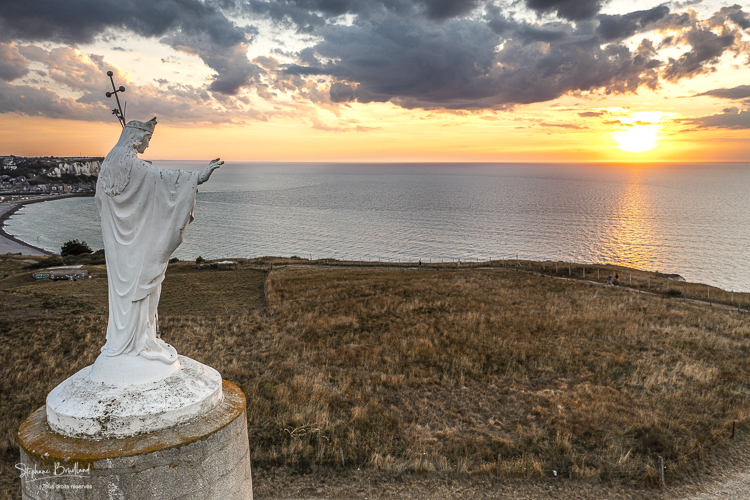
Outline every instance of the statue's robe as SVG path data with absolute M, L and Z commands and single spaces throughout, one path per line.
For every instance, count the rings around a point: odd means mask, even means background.
M 101 351 L 108 356 L 127 355 L 144 357 L 171 363 L 177 359 L 176 350 L 156 337 L 157 308 L 163 281 L 171 254 L 182 243 L 185 230 L 192 220 L 199 173 L 157 169 L 131 153 L 114 161 L 108 157 L 103 164 L 98 183 L 95 200 L 100 214 L 108 274 L 109 314 L 106 342 Z M 102 184 L 106 169 L 125 169 L 119 172 L 126 184 L 107 194 Z

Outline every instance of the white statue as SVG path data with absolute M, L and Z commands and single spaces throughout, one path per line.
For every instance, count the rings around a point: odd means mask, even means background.
M 104 160 L 98 180 L 95 201 L 100 214 L 108 275 L 109 317 L 105 344 L 101 354 L 106 357 L 135 356 L 164 363 L 172 368 L 153 367 L 149 370 L 165 374 L 178 369 L 176 349 L 156 337 L 157 310 L 161 289 L 170 256 L 182 242 L 185 230 L 192 220 L 197 186 L 208 180 L 212 172 L 224 163 L 218 159 L 214 160 L 201 172 L 195 171 L 190 172 L 159 169 L 138 157 L 148 146 L 156 124 L 156 118 L 146 122 L 131 121 L 123 128 L 119 141 Z M 96 364 L 114 366 L 114 360 L 103 359 Z
M 197 186 L 208 180 L 212 172 L 224 163 L 214 159 L 201 173 L 158 169 L 137 157 L 148 146 L 156 124 L 155 118 L 147 122 L 131 121 L 123 128 L 119 141 L 104 160 L 98 180 L 95 202 L 100 213 L 108 276 L 109 316 L 105 345 L 94 364 L 84 368 L 58 385 L 47 397 L 46 416 L 51 430 L 66 436 L 99 439 L 129 436 L 171 427 L 208 413 L 223 400 L 222 377 L 215 369 L 184 356 L 178 356 L 174 348 L 156 337 L 157 309 L 163 280 L 171 254 L 181 244 L 187 225 L 191 222 Z

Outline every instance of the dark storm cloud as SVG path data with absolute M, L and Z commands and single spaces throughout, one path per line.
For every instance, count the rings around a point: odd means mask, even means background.
M 174 48 L 196 54 L 217 73 L 211 86 L 214 91 L 227 94 L 234 94 L 262 71 L 240 54 L 250 38 L 257 32 L 254 28 L 236 26 L 213 3 L 196 0 L 95 0 L 73 0 L 64 2 L 56 0 L 5 0 L 0 11 L 0 40 L 41 41 L 51 41 L 72 44 L 92 42 L 97 37 L 110 29 L 123 29 L 145 37 L 161 37 Z M 229 51 L 229 56 L 219 55 Z
M 158 37 L 178 29 L 191 34 L 206 33 L 214 43 L 227 47 L 245 41 L 244 29 L 236 26 L 209 2 L 202 2 L 198 0 L 95 0 L 70 0 L 63 2 L 56 0 L 4 0 L 0 12 L 0 38 L 7 40 L 42 41 L 53 41 L 70 44 L 91 42 L 97 36 L 109 28 L 121 28 L 146 37 Z
M 558 17 L 573 21 L 578 21 L 591 19 L 599 12 L 602 7 L 603 2 L 600 0 L 525 0 L 526 6 L 538 13 L 556 12 Z
M 596 34 L 604 41 L 621 40 L 631 37 L 639 32 L 649 29 L 649 26 L 666 17 L 669 13 L 669 8 L 663 5 L 649 10 L 638 11 L 624 15 L 602 15 L 598 16 L 599 24 L 596 30 Z
M 724 88 L 711 90 L 695 95 L 698 96 L 709 96 L 735 100 L 744 99 L 750 97 L 750 85 L 741 85 L 736 87 L 728 89 Z
M 475 9 L 480 1 L 477 0 L 423 0 L 420 2 L 423 6 L 427 16 L 432 19 L 442 20 L 463 15 Z
M 330 25 L 315 32 L 324 39 L 312 48 L 313 58 L 308 58 L 308 64 L 289 66 L 286 75 L 330 75 L 335 79 L 329 94 L 333 102 L 393 102 L 404 107 L 463 109 L 499 108 L 520 104 L 551 100 L 567 92 L 600 90 L 611 92 L 635 91 L 641 84 L 655 89 L 658 81 L 657 69 L 662 63 L 650 56 L 654 47 L 645 41 L 635 53 L 622 44 L 604 45 L 597 35 L 581 32 L 568 24 L 532 25 L 506 18 L 498 9 L 482 20 L 462 19 L 449 20 L 437 25 L 422 18 L 404 17 L 387 14 L 364 23 L 354 23 L 350 26 Z M 504 33 L 498 38 L 498 30 Z
M 258 0 L 227 0 L 235 12 L 265 15 L 276 21 L 294 25 L 302 32 L 310 32 L 325 25 L 332 19 L 345 14 L 353 14 L 363 21 L 387 12 L 401 16 L 419 16 L 434 20 L 441 21 L 465 15 L 473 11 L 487 2 L 487 0 L 326 0 L 276 0 L 272 1 Z
M 737 108 L 727 108 L 720 114 L 703 117 L 687 120 L 679 120 L 679 122 L 693 125 L 697 128 L 715 128 L 739 130 L 742 129 L 750 129 L 750 111 L 746 110 L 742 111 Z
M 7 81 L 11 81 L 25 76 L 28 72 L 28 66 L 29 62 L 19 51 L 13 44 L 6 44 L 0 43 L 0 79 Z
M 735 24 L 742 29 L 746 29 L 750 28 L 750 16 L 746 13 L 742 11 L 742 6 L 738 5 L 729 6 L 723 7 L 712 16 L 709 21 L 713 26 L 721 26 L 728 20 L 732 21 Z
M 691 46 L 691 50 L 683 54 L 678 59 L 670 58 L 663 76 L 666 80 L 675 82 L 683 78 L 695 76 L 713 71 L 711 65 L 716 63 L 725 50 L 733 46 L 736 38 L 735 32 L 719 35 L 710 30 L 696 27 L 689 30 L 682 39 Z
M 592 20 L 573 23 L 561 22 L 532 24 L 514 19 L 513 15 L 496 6 L 486 6 L 483 18 L 448 19 L 437 25 L 420 16 L 397 15 L 390 11 L 373 14 L 365 22 L 356 17 L 351 25 L 328 24 L 314 32 L 323 40 L 305 52 L 305 63 L 290 66 L 278 77 L 288 85 L 287 75 L 307 76 L 330 75 L 333 79 L 329 94 L 333 102 L 392 102 L 407 108 L 490 109 L 550 100 L 567 93 L 584 92 L 620 93 L 637 91 L 640 87 L 657 88 L 661 79 L 674 81 L 713 71 L 713 66 L 726 50 L 740 50 L 741 40 L 731 22 L 745 15 L 739 6 L 724 9 L 705 21 L 699 20 L 696 14 L 671 14 L 666 6 L 619 15 L 595 15 Z M 654 30 L 673 30 L 675 34 L 658 47 L 645 37 L 634 51 L 625 43 L 633 37 Z M 690 46 L 680 57 L 665 60 L 658 56 L 662 47 Z M 531 4 L 539 10 L 564 6 L 565 1 Z

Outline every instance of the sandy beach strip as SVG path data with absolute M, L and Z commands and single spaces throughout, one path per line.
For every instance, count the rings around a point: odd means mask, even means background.
M 5 224 L 8 219 L 24 206 L 29 204 L 55 200 L 71 197 L 82 196 L 92 196 L 88 193 L 83 195 L 79 194 L 40 196 L 31 198 L 24 200 L 18 200 L 8 201 L 0 203 L 0 254 L 19 253 L 23 255 L 43 256 L 56 255 L 56 253 L 48 251 L 22 241 L 14 236 L 7 233 L 5 229 Z

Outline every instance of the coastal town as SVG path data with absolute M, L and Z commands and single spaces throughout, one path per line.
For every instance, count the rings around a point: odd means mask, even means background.
M 54 199 L 76 196 L 91 196 L 95 193 L 96 183 L 101 167 L 103 157 L 24 157 L 12 155 L 8 156 L 0 156 L 0 254 L 20 253 L 24 255 L 50 255 L 49 251 L 35 247 L 7 233 L 3 227 L 5 221 L 24 205 Z
M 31 196 L 82 194 L 93 194 L 103 158 L 99 157 L 24 157 L 12 156 L 0 156 L 0 201 L 16 201 Z

